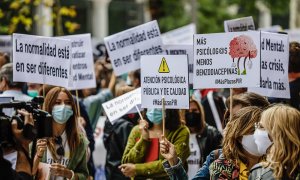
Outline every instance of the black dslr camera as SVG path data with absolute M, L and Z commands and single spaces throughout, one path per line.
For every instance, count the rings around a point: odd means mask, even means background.
M 34 97 L 31 101 L 27 102 L 21 101 L 14 101 L 6 103 L 0 103 L 0 147 L 10 147 L 14 146 L 13 133 L 12 135 L 11 126 L 12 120 L 16 119 L 18 129 L 23 129 L 23 135 L 26 139 L 33 140 L 37 138 L 46 138 L 52 136 L 52 116 L 47 112 L 40 109 L 40 108 L 44 101 L 44 97 Z M 18 114 L 10 117 L 4 114 L 3 111 L 4 108 L 10 108 L 16 110 L 20 109 L 24 109 L 33 115 L 34 122 L 34 126 L 28 124 L 24 124 L 24 117 Z

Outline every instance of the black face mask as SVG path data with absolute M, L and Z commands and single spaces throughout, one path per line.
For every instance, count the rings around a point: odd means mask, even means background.
M 201 128 L 201 114 L 196 112 L 186 112 L 185 117 L 186 121 L 186 125 L 189 127 L 192 127 Z

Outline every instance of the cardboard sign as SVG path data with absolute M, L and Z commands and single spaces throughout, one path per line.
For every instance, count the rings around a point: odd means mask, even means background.
M 288 35 L 273 33 L 261 32 L 261 71 L 260 88 L 249 88 L 248 91 L 257 93 L 264 96 L 282 98 L 290 98 L 290 92 L 288 76 L 289 49 Z
M 111 122 L 112 123 L 116 120 L 123 116 L 123 115 L 127 114 L 127 112 L 133 109 L 136 105 L 141 104 L 141 88 L 139 88 L 132 91 L 122 95 L 109 101 L 102 104 L 107 116 Z
M 167 32 L 163 34 L 162 35 L 163 44 L 184 45 L 192 45 L 193 43 L 193 35 L 196 34 L 196 26 L 193 22 L 192 24 L 187 25 L 177 29 Z
M 11 35 L 0 35 L 0 52 L 7 53 L 9 55 L 11 54 L 12 50 L 12 46 Z
M 188 64 L 189 78 L 189 83 L 192 84 L 193 80 L 193 46 L 191 45 L 166 45 L 164 46 L 167 55 L 188 55 L 188 60 L 189 66 Z
M 71 41 L 72 49 L 72 63 L 71 67 L 73 80 L 73 86 L 68 88 L 74 90 L 79 89 L 92 88 L 96 87 L 96 83 L 94 69 L 94 64 L 92 50 L 91 39 L 91 35 L 89 34 L 82 34 L 78 35 L 62 36 L 61 38 L 67 39 Z
M 43 84 L 47 84 L 56 86 L 69 87 L 72 82 L 71 74 L 70 70 L 72 53 L 71 41 L 63 39 L 50 37 L 45 37 L 29 35 L 19 34 L 13 34 L 13 81 L 22 82 L 26 82 Z
M 154 55 L 150 56 L 142 56 L 141 63 L 141 77 L 142 99 L 142 108 L 162 108 L 162 97 L 166 98 L 165 99 L 165 105 L 166 109 L 189 109 L 188 69 L 188 64 L 187 55 Z
M 252 16 L 248 16 L 250 17 L 246 17 L 235 19 L 224 21 L 224 28 L 225 32 L 237 32 L 242 31 L 255 30 L 255 25 Z
M 120 75 L 140 68 L 140 59 L 142 55 L 149 55 L 162 54 L 164 50 L 163 51 L 162 39 L 161 41 L 160 31 L 158 26 L 157 21 L 152 21 L 142 25 L 132 28 L 105 38 L 104 39 L 105 43 L 114 71 L 116 75 Z
M 239 32 L 227 33 L 205 34 L 200 34 L 194 35 L 194 71 L 193 84 L 194 89 L 205 88 L 228 88 L 251 87 L 259 87 L 260 81 L 260 32 L 251 31 L 253 32 Z

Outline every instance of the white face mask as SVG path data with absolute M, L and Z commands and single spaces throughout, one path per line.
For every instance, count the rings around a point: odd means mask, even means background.
M 264 154 L 266 154 L 267 149 L 270 147 L 272 143 L 270 139 L 269 138 L 267 131 L 259 129 L 256 129 L 254 133 L 254 136 L 255 142 L 258 148 L 259 153 Z
M 254 139 L 254 135 L 244 135 L 242 139 L 242 145 L 245 150 L 249 153 L 255 156 L 261 156 L 264 154 L 259 153 L 258 148 L 256 144 Z

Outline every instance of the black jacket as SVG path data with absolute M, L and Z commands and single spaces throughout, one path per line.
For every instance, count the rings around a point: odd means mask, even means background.
M 202 99 L 201 103 L 203 106 L 205 114 L 205 119 L 206 123 L 212 126 L 217 128 L 216 121 L 214 118 L 213 113 L 211 109 L 209 101 L 207 96 Z M 216 92 L 213 92 L 213 98 L 215 105 L 217 111 L 220 118 L 221 123 L 222 125 L 224 120 L 223 118 L 226 108 L 225 104 L 223 100 L 223 97 Z
M 218 149 L 222 147 L 221 144 L 222 138 L 223 138 L 220 132 L 214 127 L 207 124 L 206 125 L 205 129 L 202 134 L 197 134 L 196 138 L 200 149 L 201 155 L 201 162 L 200 167 L 201 167 L 205 160 L 205 159 L 213 150 Z
M 116 179 L 120 180 L 125 179 L 130 179 L 125 177 L 119 169 L 118 166 L 121 165 L 121 160 L 127 143 L 128 137 L 130 133 L 132 128 L 135 126 L 136 122 L 135 118 L 139 115 L 135 114 L 134 114 L 136 117 L 131 117 L 130 119 L 128 115 L 124 116 L 118 120 L 112 125 L 109 120 L 106 120 L 105 122 L 103 139 L 104 145 L 107 151 L 105 167 L 105 171 L 106 179 L 111 180 Z

